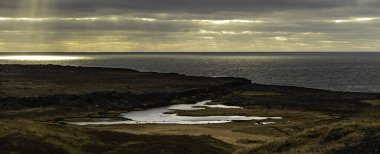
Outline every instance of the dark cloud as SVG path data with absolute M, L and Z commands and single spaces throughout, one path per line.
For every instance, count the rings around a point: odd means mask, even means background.
M 362 0 L 362 5 L 364 5 L 372 7 L 378 7 L 376 8 L 380 7 L 380 1 L 376 0 Z
M 203 26 L 198 23 L 193 22 L 189 21 L 156 21 L 156 22 L 137 20 L 121 20 L 117 21 L 105 20 L 100 19 L 95 21 L 90 21 L 84 20 L 84 21 L 52 19 L 52 20 L 43 21 L 35 22 L 31 23 L 31 22 L 25 24 L 25 21 L 16 21 L 0 22 L 0 31 L 3 30 L 3 31 L 16 30 L 20 31 L 21 30 L 30 29 L 42 31 L 42 30 L 53 31 L 83 31 L 87 30 L 96 31 L 129 31 L 158 32 L 182 32 L 197 31 Z
M 356 0 L 237 0 L 239 1 L 233 0 L 106 0 L 56 0 L 55 3 L 56 8 L 62 9 L 75 10 L 88 10 L 111 9 L 136 10 L 160 12 L 167 12 L 178 11 L 180 12 L 205 13 L 225 11 L 254 11 L 265 10 L 272 11 L 284 9 L 318 9 L 348 6 L 357 5 Z
M 0 51 L 12 50 L 75 51 L 89 51 L 96 49 L 103 51 L 135 51 L 139 50 L 150 51 L 156 50 L 165 51 L 176 49 L 183 51 L 201 50 L 206 51 L 219 51 L 234 50 L 239 51 L 258 50 L 262 51 L 279 50 L 359 50 L 365 47 L 370 47 L 365 49 L 376 50 L 380 49 L 380 0 L 374 0 L 0 0 Z
M 287 10 L 295 10 L 324 9 L 328 9 L 332 8 L 354 6 L 358 5 L 357 0 L 48 0 L 45 2 L 50 4 L 48 8 L 38 8 L 41 9 L 51 9 L 53 8 L 57 15 L 65 16 L 66 15 L 91 15 L 114 14 L 120 14 L 134 12 L 169 13 L 178 12 L 200 14 L 220 12 L 254 12 L 269 11 L 273 12 Z M 0 8 L 25 9 L 25 5 L 21 6 L 18 4 L 24 4 L 31 1 L 37 1 L 35 0 L 2 0 L 0 3 Z M 40 2 L 44 0 L 40 0 Z

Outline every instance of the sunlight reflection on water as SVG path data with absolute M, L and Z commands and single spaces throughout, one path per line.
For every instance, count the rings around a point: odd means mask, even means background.
M 9 56 L 49 56 L 80 57 L 76 59 L 64 60 L 10 60 L 0 59 L 0 64 L 13 64 L 32 65 L 49 64 L 91 67 L 127 68 L 147 72 L 178 73 L 191 76 L 230 77 L 241 77 L 249 79 L 256 83 L 293 86 L 323 89 L 338 91 L 367 92 L 380 92 L 380 53 L 235 53 L 206 53 L 200 54 L 194 53 L 182 54 L 178 53 L 162 54 L 118 53 L 42 53 L 38 54 L 32 53 L 0 53 L 0 57 Z
M 55 56 L 37 55 L 30 56 L 24 55 L 19 55 L 17 56 L 0 56 L 0 60 L 7 60 L 24 61 L 62 61 L 75 60 L 84 59 L 88 59 L 88 57 L 70 56 Z

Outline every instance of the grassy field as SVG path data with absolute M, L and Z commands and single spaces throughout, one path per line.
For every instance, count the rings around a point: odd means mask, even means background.
M 252 87 L 239 91 L 235 91 L 218 99 L 214 100 L 211 104 L 223 104 L 243 106 L 239 109 L 229 109 L 207 108 L 203 110 L 181 111 L 175 111 L 176 114 L 186 116 L 230 116 L 234 115 L 247 116 L 278 117 L 283 117 L 283 119 L 258 121 L 238 122 L 223 124 L 195 125 L 160 125 L 156 124 L 146 125 L 97 126 L 92 128 L 139 134 L 154 134 L 177 135 L 181 134 L 194 135 L 206 134 L 235 146 L 235 153 L 346 153 L 354 149 L 349 147 L 361 148 L 364 153 L 374 153 L 379 149 L 378 144 L 370 144 L 367 139 L 377 143 L 379 138 L 369 139 L 370 133 L 380 129 L 379 113 L 380 109 L 376 103 L 378 99 L 365 99 L 368 98 L 378 98 L 378 94 L 346 93 L 334 92 L 300 88 L 296 90 L 292 87 L 277 87 L 273 86 L 272 92 L 264 91 L 260 91 L 265 86 L 259 85 L 262 87 Z M 324 105 L 332 104 L 333 107 L 318 108 L 321 104 Z M 319 137 L 313 138 L 311 133 L 319 133 Z M 264 122 L 276 122 L 273 124 L 267 125 L 263 125 Z M 331 140 L 325 143 L 326 138 Z M 293 92 L 286 91 L 290 89 Z
M 320 126 L 307 129 L 298 134 L 285 139 L 269 143 L 259 147 L 251 148 L 240 151 L 240 153 L 290 153 L 288 154 L 297 153 L 339 153 L 343 154 L 348 153 L 366 153 L 371 154 L 380 152 L 380 131 L 379 133 L 380 127 L 379 121 L 363 120 L 365 121 L 344 121 L 336 123 L 329 125 Z
M 380 102 L 380 93 L 360 93 L 338 92 L 297 87 L 278 86 L 254 84 L 245 79 L 233 78 L 188 77 L 176 74 L 144 73 L 131 70 L 119 69 L 69 67 L 48 65 L 25 66 L 17 65 L 0 65 L 0 153 L 379 153 Z M 243 107 L 239 109 L 222 109 L 208 108 L 203 110 L 189 111 L 176 111 L 177 114 L 187 116 L 228 116 L 235 115 L 246 116 L 283 117 L 276 120 L 272 119 L 260 121 L 243 121 L 221 124 L 193 125 L 168 125 L 156 124 L 134 125 L 80 126 L 66 125 L 64 121 L 124 120 L 118 116 L 125 112 L 182 103 L 191 103 L 213 99 L 212 104 L 223 104 Z M 266 126 L 265 122 L 274 122 Z
M 91 129 L 80 128 L 72 126 L 67 126 L 56 124 L 52 124 L 22 120 L 2 120 L 0 123 L 0 153 L 63 153 L 108 153 L 112 154 L 133 153 L 160 153 L 164 154 L 171 153 L 205 153 L 206 150 L 209 153 L 230 153 L 232 149 L 232 146 L 208 136 L 167 135 L 137 135 L 107 131 L 102 131 Z

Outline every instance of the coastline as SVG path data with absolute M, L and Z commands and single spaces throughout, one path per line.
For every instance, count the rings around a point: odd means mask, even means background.
M 13 132 L 7 124 L 11 124 L 23 134 L 28 134 L 29 129 L 19 129 L 25 124 L 35 122 L 30 129 L 41 127 L 45 128 L 46 133 L 59 131 L 54 127 L 59 127 L 63 129 L 73 129 L 89 136 L 100 137 L 98 133 L 107 134 L 111 136 L 116 132 L 121 134 L 148 135 L 140 138 L 148 137 L 156 137 L 165 138 L 173 135 L 180 140 L 189 138 L 180 135 L 198 136 L 203 134 L 211 136 L 207 137 L 202 136 L 193 140 L 195 142 L 199 140 L 217 142 L 219 146 L 215 149 L 220 153 L 229 153 L 235 151 L 257 151 L 266 146 L 285 140 L 289 140 L 312 129 L 318 129 L 322 127 L 341 128 L 345 130 L 352 124 L 367 128 L 363 130 L 348 130 L 355 132 L 375 129 L 379 128 L 380 93 L 339 92 L 333 91 L 298 87 L 257 84 L 243 78 L 236 78 L 230 77 L 222 78 L 186 76 L 174 73 L 165 73 L 143 72 L 128 69 L 92 67 L 81 67 L 50 65 L 0 65 L 0 77 L 1 81 L 0 96 L 0 128 L 4 130 L 0 135 L 0 139 L 15 140 L 14 136 L 3 138 Z M 72 126 L 60 122 L 69 120 L 76 121 L 110 119 L 120 119 L 120 114 L 131 111 L 140 110 L 177 104 L 191 104 L 204 100 L 213 100 L 213 105 L 219 105 L 238 106 L 243 108 L 225 109 L 208 108 L 204 110 L 184 111 L 176 111 L 178 115 L 193 116 L 247 116 L 284 117 L 267 126 L 257 125 L 257 121 L 234 122 L 226 124 L 214 124 L 199 126 L 191 125 L 187 126 L 158 124 L 101 126 Z M 340 142 L 332 142 L 334 146 L 339 145 L 331 151 L 342 149 Z M 57 138 L 74 133 L 68 130 L 69 134 L 57 133 Z M 203 143 L 209 148 L 216 148 L 211 144 Z M 116 146 L 121 147 L 124 142 L 118 142 Z M 70 145 L 71 149 L 78 150 L 76 146 Z M 103 144 L 103 141 L 95 141 L 99 144 Z M 190 147 L 195 143 L 188 143 Z M 135 150 L 144 150 L 136 147 Z M 171 150 L 177 150 L 173 146 Z M 89 141 L 88 145 L 94 144 Z M 42 141 L 46 139 L 37 139 Z

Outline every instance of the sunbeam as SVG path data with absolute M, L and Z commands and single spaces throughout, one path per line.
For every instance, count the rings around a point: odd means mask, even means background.
M 52 1 L 50 0 L 23 0 L 18 6 L 18 13 L 19 19 L 24 19 L 21 25 L 16 25 L 19 29 L 23 29 L 23 31 L 25 31 L 23 40 L 26 42 L 32 43 L 34 48 L 37 48 L 34 50 L 38 51 L 42 50 L 41 47 L 44 47 L 46 37 L 44 32 L 46 29 L 42 29 L 41 27 L 36 28 L 36 22 L 38 21 L 42 21 L 43 18 L 50 14 L 52 9 L 51 6 Z M 46 28 L 49 26 L 44 26 L 44 28 Z

